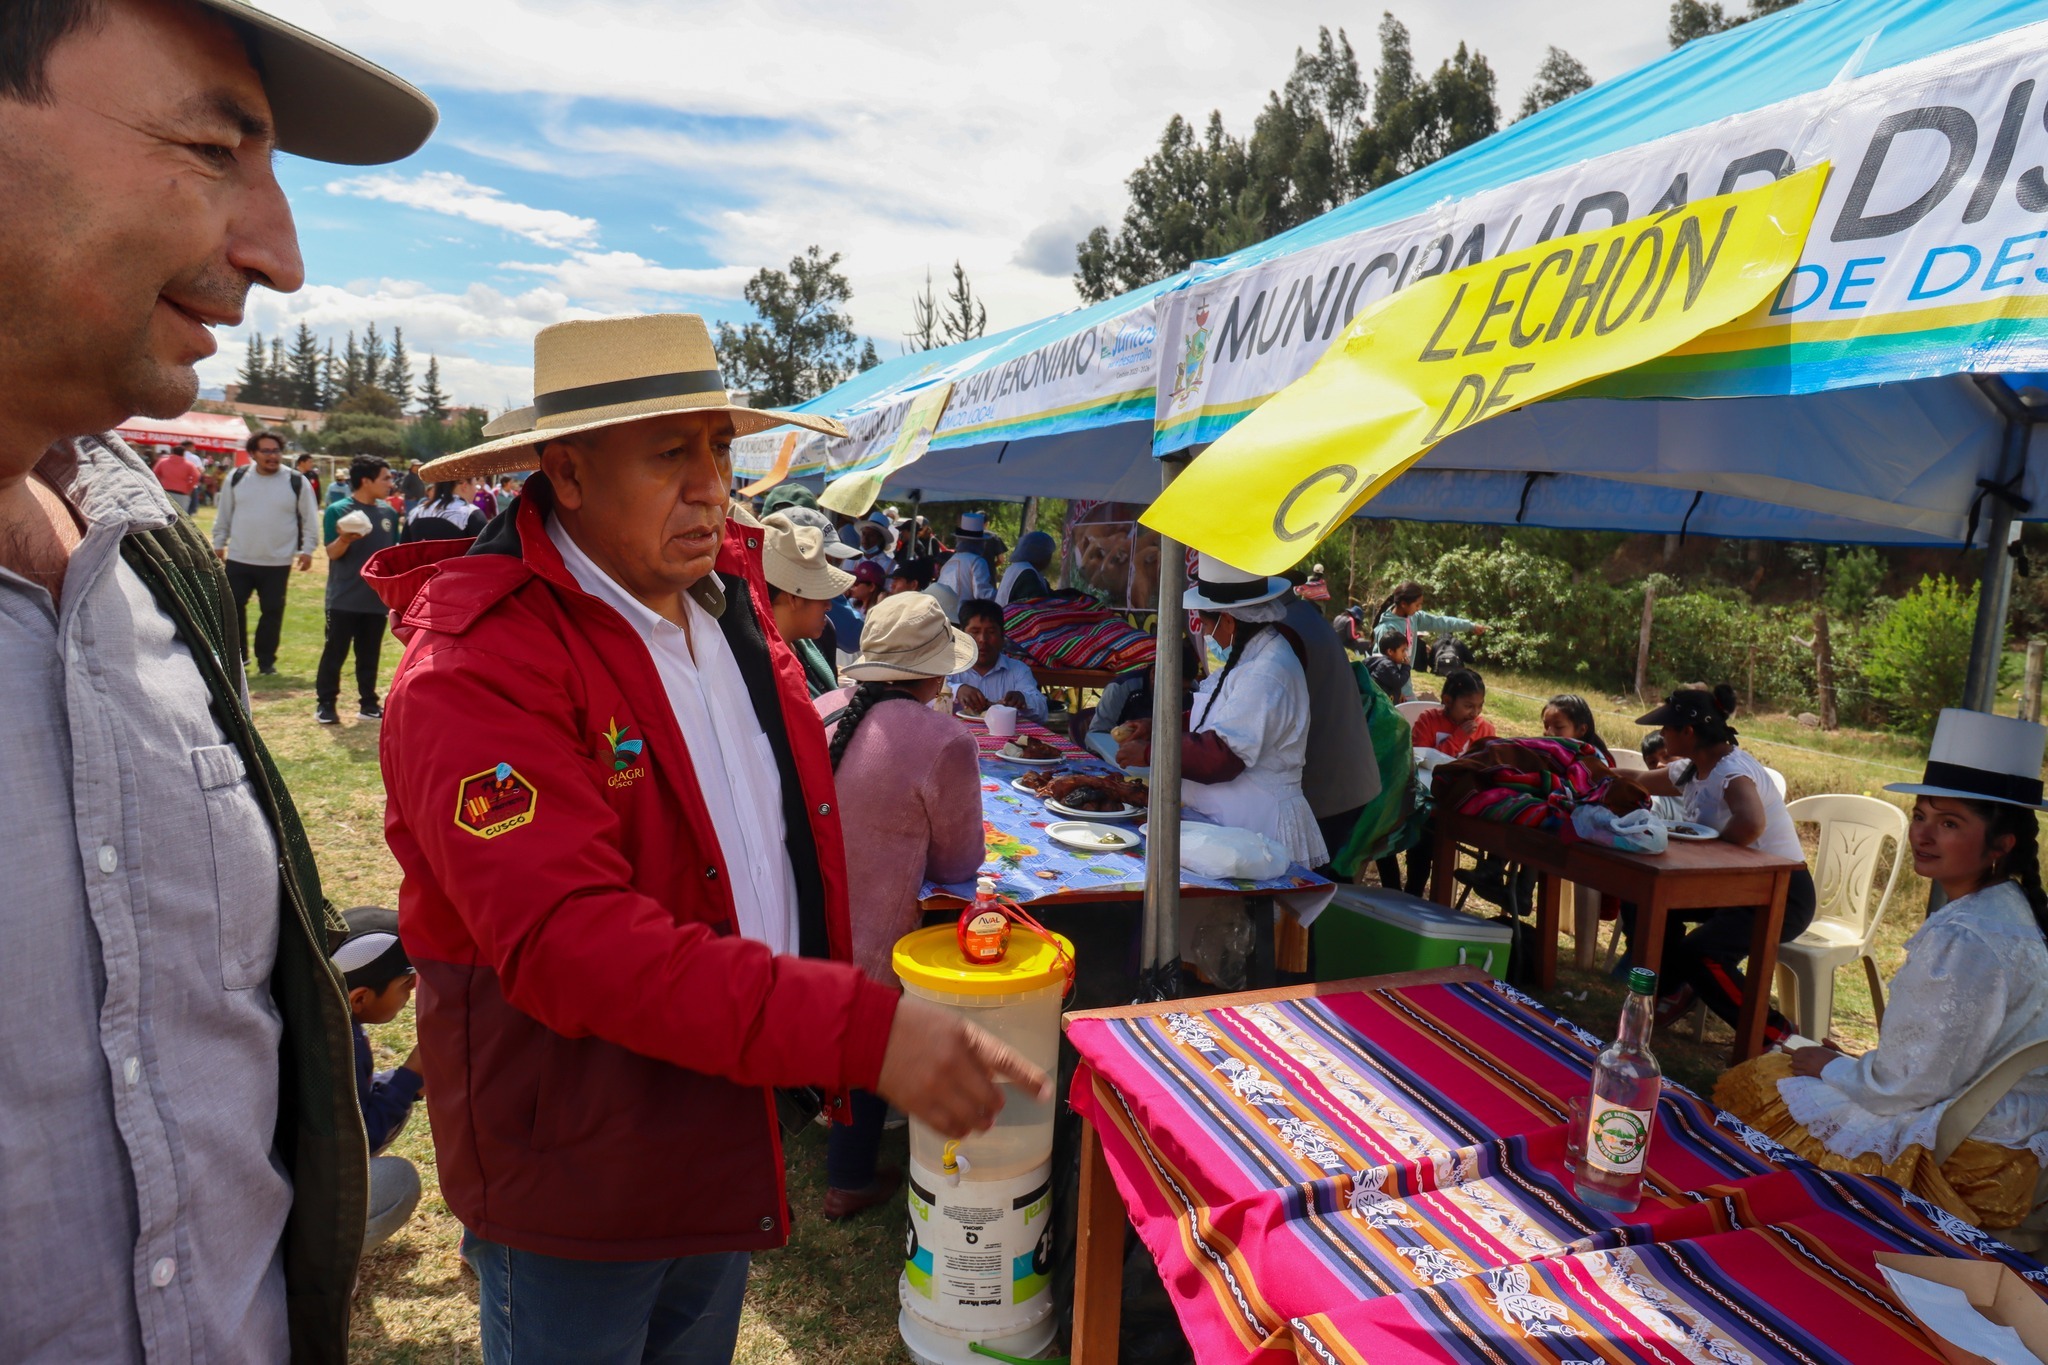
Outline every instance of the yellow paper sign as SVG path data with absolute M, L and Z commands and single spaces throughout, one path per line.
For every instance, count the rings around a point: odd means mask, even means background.
M 887 480 L 898 471 L 924 456 L 952 392 L 952 382 L 941 382 L 919 393 L 910 405 L 887 457 L 873 469 L 850 472 L 833 481 L 817 499 L 823 509 L 849 516 L 861 516 L 869 511 Z
M 1197 456 L 1142 517 L 1142 523 L 1248 572 L 1280 573 L 1447 435 L 1586 381 L 1652 359 L 1763 304 L 1797 263 L 1827 175 L 1825 163 L 1765 186 L 1716 197 L 1600 230 L 1571 235 L 1419 282 L 1370 307 L 1355 318 L 1314 366 Z
M 799 433 L 793 429 L 783 439 L 773 466 L 762 478 L 746 485 L 739 490 L 741 496 L 754 497 L 766 492 L 779 484 L 787 477 L 798 442 Z

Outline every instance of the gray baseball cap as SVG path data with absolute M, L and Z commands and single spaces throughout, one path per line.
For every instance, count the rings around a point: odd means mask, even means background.
M 438 109 L 422 91 L 394 74 L 315 35 L 275 17 L 244 0 L 194 0 L 236 23 L 246 33 L 270 103 L 280 150 L 313 160 L 346 165 L 373 165 L 401 160 L 421 148 L 438 123 Z

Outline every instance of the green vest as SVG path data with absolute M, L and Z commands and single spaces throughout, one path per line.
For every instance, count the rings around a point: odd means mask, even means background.
M 124 536 L 121 554 L 178 628 L 210 693 L 213 716 L 245 762 L 280 849 L 281 931 L 270 987 L 281 1018 L 279 1107 L 274 1149 L 292 1181 L 294 1198 L 282 1238 L 292 1362 L 346 1363 L 352 1293 L 368 1212 L 368 1149 L 355 1084 L 351 1018 L 342 983 L 328 956 L 346 926 L 322 894 L 313 853 L 289 794 L 241 699 L 239 626 L 224 572 L 196 525 L 181 515 L 168 527 Z

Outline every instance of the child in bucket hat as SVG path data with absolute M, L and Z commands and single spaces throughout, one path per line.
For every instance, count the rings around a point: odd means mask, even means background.
M 1940 712 L 1923 779 L 1885 788 L 1915 798 L 1907 843 L 1917 873 L 1940 886 L 1947 899 L 1906 942 L 1906 959 L 1891 983 L 1877 1047 L 1856 1058 L 1819 1045 L 1758 1057 L 1725 1075 L 1715 1091 L 1716 1102 L 1817 1165 L 1891 1179 L 1957 1217 L 2037 1251 L 2048 1216 L 2034 1206 L 2042 1159 L 2048 1156 L 2048 1069 L 2035 1069 L 1967 1111 L 1962 1096 L 2005 1058 L 2048 1039 L 2048 911 L 2039 868 L 2037 813 L 2044 808 L 2041 769 L 2048 728 L 2016 719 L 1953 709 Z

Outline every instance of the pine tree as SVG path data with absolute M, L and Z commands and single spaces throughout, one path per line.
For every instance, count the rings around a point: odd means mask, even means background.
M 318 340 L 308 325 L 302 321 L 299 326 L 290 351 L 288 378 L 281 377 L 279 382 L 289 386 L 288 405 L 301 410 L 314 410 L 320 405 L 322 361 Z
M 367 325 L 362 349 L 363 359 L 361 382 L 364 386 L 378 386 L 382 384 L 387 356 L 384 344 L 373 321 Z
M 431 355 L 418 396 L 420 414 L 438 421 L 446 418 L 449 410 L 448 398 L 441 386 L 437 357 Z
M 339 389 L 335 396 L 335 405 L 360 389 L 364 383 L 364 353 L 353 330 L 348 333 L 341 364 Z
M 244 363 L 238 374 L 238 400 L 245 403 L 262 403 L 267 401 L 265 395 L 270 384 L 267 347 L 260 333 L 252 333 L 246 345 Z
M 987 316 L 985 305 L 973 296 L 967 274 L 960 262 L 956 260 L 953 273 L 954 285 L 947 298 L 949 305 L 942 321 L 946 342 L 950 344 L 981 337 L 986 332 Z
M 291 380 L 285 348 L 281 337 L 273 337 L 269 344 L 269 357 L 266 368 L 266 397 L 261 401 L 274 405 L 289 405 Z
M 320 390 L 318 406 L 321 411 L 332 411 L 346 393 L 345 381 L 346 377 L 344 364 L 337 357 L 332 339 L 326 345 L 320 373 Z
M 411 404 L 414 384 L 410 358 L 403 341 L 402 328 L 394 327 L 387 360 L 382 373 L 382 386 L 398 401 L 401 411 Z
M 1535 82 L 1526 94 L 1518 116 L 1525 118 L 1591 87 L 1593 81 L 1585 66 L 1569 53 L 1553 45 L 1548 47 L 1546 57 L 1537 70 Z
M 923 290 L 913 297 L 913 328 L 904 337 L 904 353 L 928 351 L 943 344 L 940 312 L 929 268 Z

